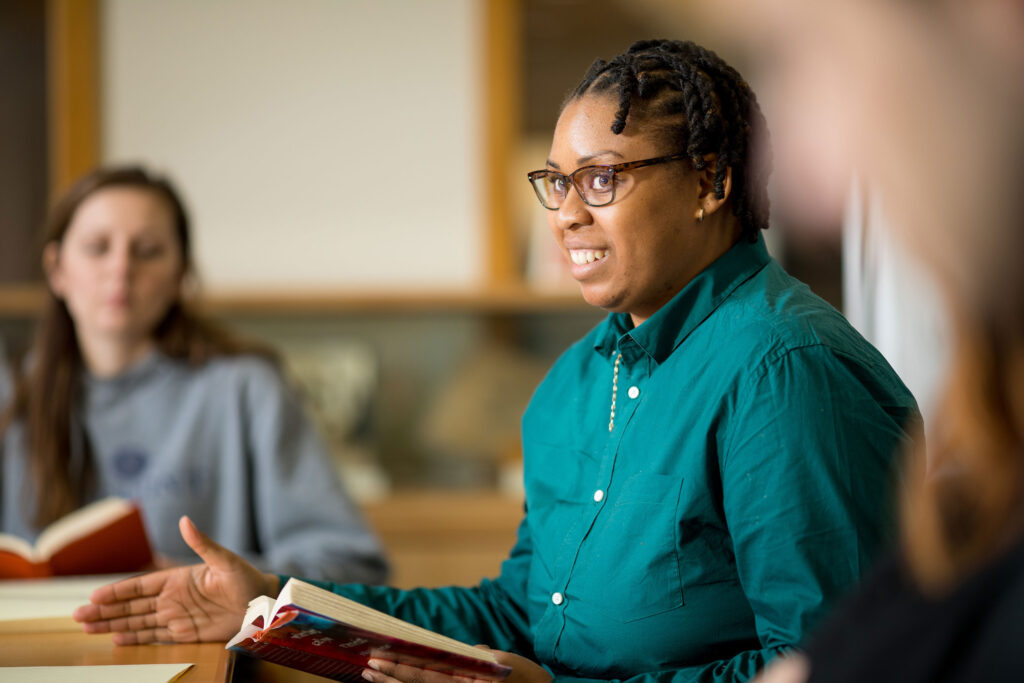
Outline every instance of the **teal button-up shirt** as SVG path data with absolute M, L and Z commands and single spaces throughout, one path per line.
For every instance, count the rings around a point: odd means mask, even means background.
M 860 579 L 891 530 L 891 496 L 894 454 L 908 437 L 903 427 L 917 416 L 914 400 L 884 359 L 838 313 L 778 267 L 759 242 L 737 244 L 641 326 L 634 328 L 627 314 L 613 314 L 561 357 L 534 394 L 523 420 L 526 508 L 518 539 L 498 578 L 471 588 L 401 590 L 325 584 L 333 590 L 469 643 L 483 643 L 534 658 L 559 678 L 700 681 L 745 681 L 782 649 L 796 645 L 842 592 Z M 614 427 L 608 430 L 614 392 Z

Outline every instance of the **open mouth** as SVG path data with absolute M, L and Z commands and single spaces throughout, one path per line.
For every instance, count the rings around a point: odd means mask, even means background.
M 569 249 L 570 258 L 575 265 L 583 265 L 601 260 L 607 256 L 607 250 L 581 249 Z

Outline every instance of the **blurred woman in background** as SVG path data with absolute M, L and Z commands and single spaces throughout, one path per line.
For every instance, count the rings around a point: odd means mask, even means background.
M 195 557 L 177 534 L 177 519 L 185 513 L 200 521 L 218 541 L 267 570 L 299 572 L 376 583 L 385 579 L 385 565 L 380 547 L 345 494 L 330 458 L 269 350 L 240 341 L 189 310 L 182 293 L 193 272 L 189 223 L 182 200 L 167 181 L 136 167 L 98 168 L 78 181 L 54 206 L 46 229 L 43 263 L 50 290 L 33 347 L 24 363 L 13 364 L 11 377 L 0 371 L 0 406 L 5 406 L 0 443 L 0 530 L 33 540 L 43 527 L 85 504 L 110 495 L 133 499 L 140 505 L 154 551 L 167 563 L 191 562 Z

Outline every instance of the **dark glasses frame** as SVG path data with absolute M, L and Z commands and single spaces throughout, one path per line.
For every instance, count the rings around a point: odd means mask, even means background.
M 616 175 L 620 173 L 643 167 L 684 159 L 690 159 L 689 155 L 685 153 L 675 154 L 628 162 L 611 165 L 589 165 L 578 168 L 570 174 L 566 175 L 554 170 L 544 169 L 530 172 L 526 175 L 544 209 L 557 210 L 568 196 L 568 190 L 555 206 L 550 206 L 546 201 L 546 194 L 544 190 L 544 184 L 549 178 L 560 179 L 567 185 L 571 184 L 585 204 L 594 207 L 606 206 L 615 200 Z M 599 202 L 588 200 L 587 195 L 588 190 L 583 187 L 579 179 L 581 173 L 590 173 L 596 168 L 610 173 L 611 187 L 608 200 Z

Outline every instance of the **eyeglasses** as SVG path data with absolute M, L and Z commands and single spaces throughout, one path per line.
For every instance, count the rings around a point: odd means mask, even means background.
M 611 165 L 593 165 L 580 167 L 571 174 L 567 175 L 551 170 L 531 171 L 527 176 L 541 204 L 548 210 L 557 210 L 566 199 L 570 183 L 574 186 L 581 199 L 589 206 L 598 207 L 610 204 L 615 198 L 616 174 L 647 166 L 689 158 L 686 153 L 665 156 Z

